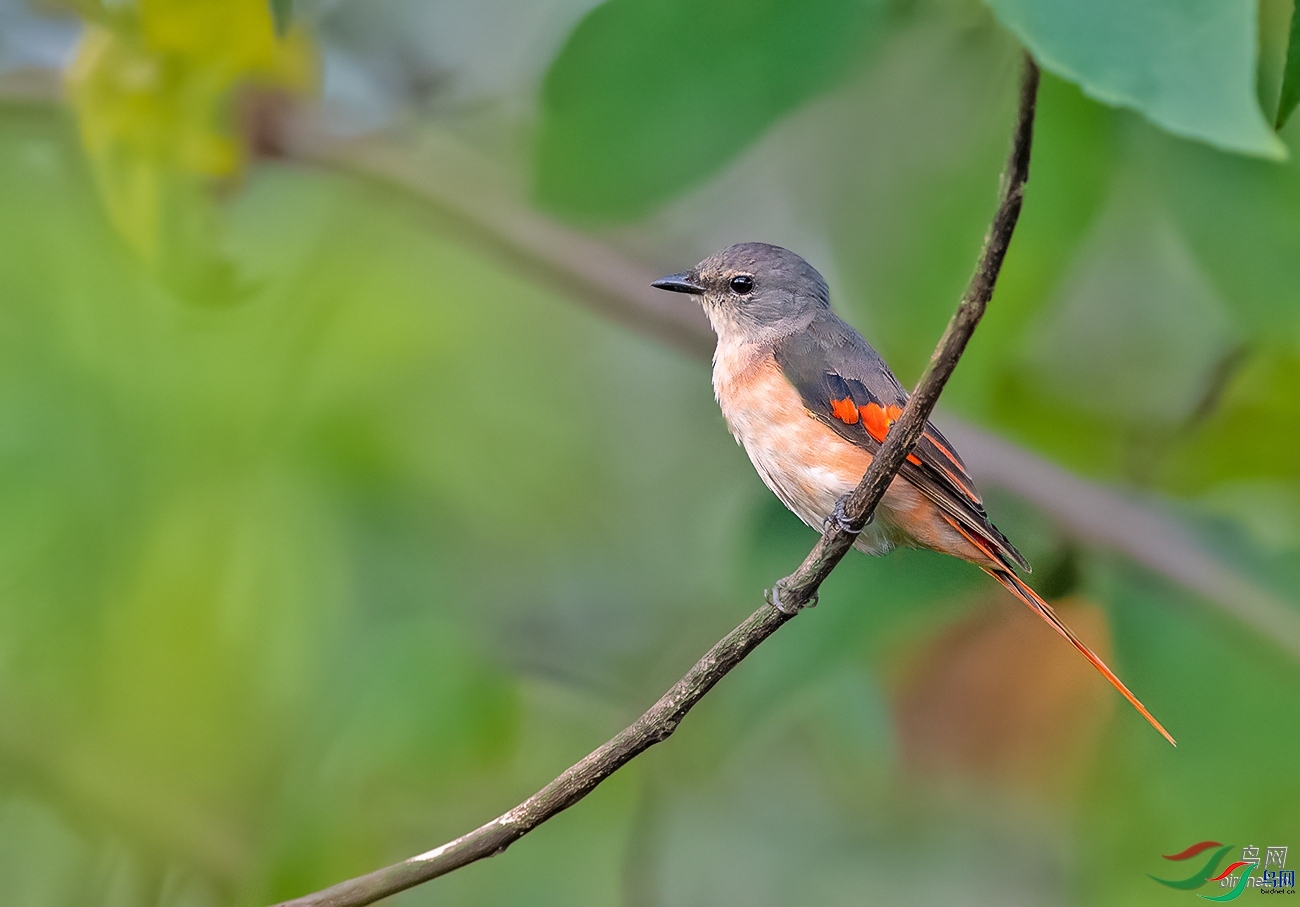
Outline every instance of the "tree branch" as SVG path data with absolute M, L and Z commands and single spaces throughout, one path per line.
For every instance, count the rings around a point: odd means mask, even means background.
M 473 831 L 424 854 L 283 904 L 278 907 L 361 907 L 501 851 L 551 817 L 576 803 L 622 766 L 653 745 L 667 739 L 704 695 L 761 643 L 816 597 L 818 588 L 852 546 L 858 534 L 835 529 L 826 533 L 795 572 L 779 581 L 773 591 L 789 614 L 768 606 L 759 609 L 708 651 L 671 689 L 633 723 L 515 808 Z M 883 494 L 921 434 L 926 421 L 988 304 L 1022 205 L 1024 184 L 1027 180 L 1039 70 L 1026 53 L 1012 153 L 1002 180 L 1000 201 L 974 275 L 914 393 L 846 505 L 847 515 L 858 526 L 873 513 Z

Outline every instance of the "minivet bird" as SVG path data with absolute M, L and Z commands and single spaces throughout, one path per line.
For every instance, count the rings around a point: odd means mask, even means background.
M 874 348 L 831 310 L 828 286 L 818 271 L 793 251 L 763 243 L 744 243 L 719 251 L 690 270 L 654 281 L 653 287 L 697 296 L 718 339 L 713 361 L 713 388 L 726 422 L 768 488 L 803 522 L 818 530 L 834 525 L 850 530 L 843 503 L 862 478 L 909 395 Z M 994 578 L 1075 647 L 1172 745 L 1177 743 L 1109 667 L 1062 622 L 1051 607 L 1015 573 L 1016 566 L 1029 572 L 1029 563 L 988 518 L 981 497 L 957 452 L 933 424 L 927 422 L 923 435 L 888 488 L 872 520 L 859 535 L 854 546 L 868 554 L 884 554 L 898 545 L 934 550 L 969 561 Z

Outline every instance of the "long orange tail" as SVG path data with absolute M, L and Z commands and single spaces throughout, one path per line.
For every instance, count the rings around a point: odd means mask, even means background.
M 1051 607 L 1017 576 L 1009 570 L 1002 570 L 994 568 L 981 568 L 1027 605 L 1080 652 L 1170 744 L 1177 746 L 1176 741 L 1099 657 L 1088 648 L 1059 618 Z

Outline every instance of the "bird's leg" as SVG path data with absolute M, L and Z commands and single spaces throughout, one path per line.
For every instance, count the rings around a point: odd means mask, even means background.
M 866 529 L 874 521 L 874 513 L 859 525 L 855 525 L 849 518 L 846 511 L 846 504 L 852 493 L 847 493 L 838 499 L 831 513 L 824 522 L 824 529 L 829 530 L 833 528 L 846 532 L 857 534 Z
M 810 600 L 801 605 L 793 601 L 787 601 L 782 598 L 783 589 L 782 582 L 777 582 L 771 590 L 765 590 L 765 600 L 782 614 L 791 615 L 797 614 L 803 607 L 815 607 L 818 603 L 818 594 L 814 593 Z

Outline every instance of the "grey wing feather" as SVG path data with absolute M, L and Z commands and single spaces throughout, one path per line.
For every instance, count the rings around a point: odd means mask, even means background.
M 773 353 L 783 372 L 799 392 L 807 411 L 848 440 L 874 454 L 881 444 L 869 434 L 861 420 L 849 424 L 834 415 L 834 404 L 850 400 L 855 408 L 873 404 L 904 407 L 909 396 L 879 355 L 854 329 L 831 312 L 820 312 L 807 329 L 778 341 Z M 1029 563 L 990 521 L 978 492 L 955 449 L 932 423 L 927 422 L 925 432 L 912 452 L 918 462 L 906 461 L 899 474 L 965 527 L 990 543 L 995 551 L 1010 562 L 1028 571 Z

